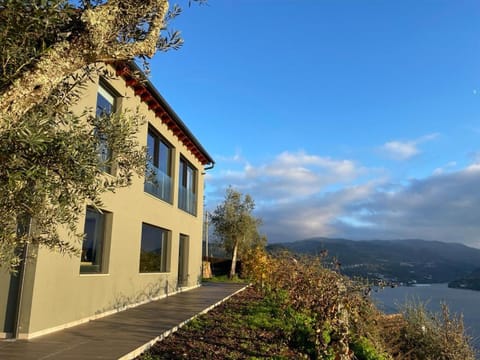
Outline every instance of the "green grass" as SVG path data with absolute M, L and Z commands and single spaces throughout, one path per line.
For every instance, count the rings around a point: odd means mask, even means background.
M 226 275 L 222 275 L 218 276 L 215 276 L 211 278 L 203 278 L 202 280 L 203 282 L 220 283 L 234 283 L 247 284 L 250 282 L 246 279 L 242 279 L 237 276 L 236 276 L 231 279 Z

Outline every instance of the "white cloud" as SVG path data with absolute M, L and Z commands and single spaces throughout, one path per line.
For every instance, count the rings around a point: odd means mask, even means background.
M 433 140 L 438 137 L 439 133 L 431 133 L 423 136 L 417 139 L 409 141 L 402 141 L 396 140 L 385 143 L 380 149 L 385 152 L 387 156 L 397 160 L 407 160 L 413 157 L 421 152 L 418 146 L 423 143 Z
M 419 153 L 416 143 L 412 142 L 391 141 L 384 144 L 382 148 L 391 157 L 395 159 L 401 160 L 405 160 L 411 158 Z
M 480 162 L 475 162 L 461 170 L 454 171 L 455 161 L 441 167 L 450 171 L 440 171 L 429 177 L 396 184 L 385 178 L 371 179 L 377 173 L 349 159 L 336 159 L 300 152 L 283 152 L 267 163 L 253 164 L 246 162 L 241 170 L 214 173 L 208 183 L 210 188 L 207 198 L 210 207 L 223 198 L 225 189 L 229 184 L 253 196 L 257 204 L 257 213 L 264 221 L 263 230 L 271 242 L 291 241 L 318 236 L 343 237 L 357 239 L 387 239 L 418 238 L 451 242 L 460 242 L 480 248 L 480 193 L 477 188 L 480 183 Z
M 395 193 L 386 193 L 378 190 L 367 199 L 351 205 L 345 209 L 347 214 L 356 214 L 357 220 L 376 225 L 367 229 L 363 229 L 340 222 L 336 224 L 339 235 L 357 238 L 418 238 L 451 242 L 460 242 L 480 248 L 480 194 L 477 190 L 480 179 L 480 166 L 471 165 L 463 170 L 429 177 L 425 179 L 412 181 Z
M 350 160 L 339 160 L 308 154 L 300 150 L 299 152 L 283 152 L 267 163 L 256 165 L 246 162 L 241 170 L 230 171 L 230 170 L 223 171 L 218 175 L 212 175 L 208 183 L 219 189 L 226 184 L 237 188 L 252 195 L 260 203 L 286 203 L 317 194 L 332 184 L 345 184 L 351 182 L 367 170 Z M 217 196 L 223 196 L 218 191 Z
M 440 175 L 448 171 L 450 171 L 455 167 L 457 166 L 457 162 L 453 161 L 451 161 L 441 167 L 436 168 L 433 172 L 433 175 Z
M 259 214 L 264 220 L 263 230 L 268 234 L 268 238 L 272 241 L 293 241 L 306 238 L 318 236 L 336 236 L 337 230 L 334 225 L 337 217 L 342 216 L 345 212 L 345 208 L 350 204 L 368 197 L 372 192 L 374 188 L 373 183 L 369 183 L 361 186 L 350 186 L 338 191 L 328 193 L 318 194 L 307 199 L 299 200 L 286 204 L 280 204 L 262 208 Z

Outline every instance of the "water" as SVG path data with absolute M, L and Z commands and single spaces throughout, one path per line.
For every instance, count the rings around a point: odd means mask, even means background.
M 440 311 L 442 301 L 447 304 L 451 313 L 463 314 L 465 327 L 467 332 L 473 339 L 473 343 L 477 350 L 480 350 L 480 291 L 448 288 L 447 284 L 433 284 L 420 286 L 388 288 L 373 293 L 373 297 L 378 304 L 380 309 L 387 313 L 395 313 L 407 301 L 420 301 L 426 304 L 428 309 L 436 312 Z

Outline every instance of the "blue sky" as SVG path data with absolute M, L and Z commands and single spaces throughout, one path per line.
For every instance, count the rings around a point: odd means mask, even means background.
M 264 219 L 263 229 L 270 242 L 291 241 L 314 236 L 345 237 L 356 239 L 420 238 L 464 243 L 480 248 L 480 63 L 480 1 L 447 0 L 209 0 L 208 6 L 186 8 L 184 12 L 172 25 L 181 30 L 186 43 L 180 51 L 157 54 L 151 62 L 151 80 L 217 162 L 207 177 L 206 197 L 207 209 L 213 209 L 222 198 L 226 187 L 230 185 L 253 196 L 257 204 L 256 214 Z

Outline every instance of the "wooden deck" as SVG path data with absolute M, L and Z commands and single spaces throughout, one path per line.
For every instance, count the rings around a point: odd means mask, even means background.
M 156 342 L 168 335 L 199 314 L 209 310 L 234 294 L 244 289 L 246 285 L 236 284 L 221 284 L 207 283 L 201 287 L 133 308 L 71 328 L 30 340 L 6 340 L 0 341 L 0 359 L 17 360 L 25 360 L 64 359 L 73 360 L 96 359 L 131 359 L 137 356 Z

